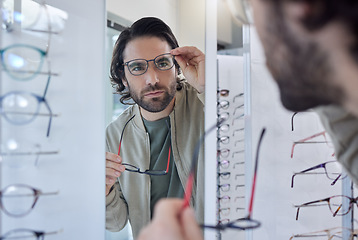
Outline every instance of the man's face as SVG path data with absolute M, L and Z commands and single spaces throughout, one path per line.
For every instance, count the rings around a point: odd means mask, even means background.
M 319 105 L 323 105 L 337 102 L 342 96 L 340 89 L 333 84 L 332 73 L 329 54 L 320 47 L 320 43 L 316 41 L 312 41 L 308 36 L 308 32 L 304 31 L 303 27 L 299 22 L 295 22 L 290 15 L 287 6 L 295 1 L 252 0 L 251 2 L 254 12 L 254 20 L 256 28 L 264 48 L 267 66 L 279 86 L 282 104 L 288 109 L 294 111 L 302 111 Z
M 140 107 L 149 112 L 160 112 L 164 110 L 174 98 L 176 91 L 176 81 L 177 75 L 175 66 L 168 70 L 162 71 L 156 67 L 153 61 L 150 61 L 147 71 L 144 74 L 137 76 L 132 75 L 129 71 L 127 66 L 124 67 L 125 71 L 125 78 L 123 82 L 126 87 L 128 87 L 131 97 Z M 124 63 L 136 59 L 143 59 L 150 60 L 164 53 L 169 53 L 171 49 L 169 45 L 166 41 L 156 37 L 140 37 L 128 42 L 123 54 L 124 56 Z

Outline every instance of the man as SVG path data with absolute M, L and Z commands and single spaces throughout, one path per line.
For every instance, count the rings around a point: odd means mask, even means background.
M 118 93 L 122 95 L 121 102 L 126 104 L 134 102 L 132 106 L 128 108 L 113 122 L 106 129 L 106 228 L 111 231 L 119 231 L 130 221 L 135 239 L 141 228 L 150 221 L 155 203 L 161 198 L 172 197 L 183 198 L 184 188 L 189 173 L 192 156 L 196 142 L 203 132 L 204 115 L 203 110 L 205 59 L 204 54 L 195 47 L 179 47 L 177 41 L 170 28 L 160 18 L 149 17 L 138 20 L 120 34 L 114 48 L 111 66 L 111 80 Z M 199 166 L 191 205 L 195 207 L 198 220 L 202 222 L 203 216 L 203 149 L 199 155 Z M 182 70 L 186 81 L 178 77 Z
M 268 68 L 279 87 L 282 103 L 288 109 L 294 111 L 301 111 L 320 106 L 319 112 L 323 123 L 332 137 L 338 159 L 344 166 L 354 181 L 358 183 L 358 140 L 357 136 L 358 130 L 358 16 L 358 1 L 341 0 L 251 0 L 255 25 L 264 48 Z M 163 222 L 172 224 L 165 224 L 167 239 L 194 239 L 190 236 L 197 235 L 201 231 L 198 226 L 189 228 L 183 221 L 185 217 L 187 222 L 194 219 L 186 214 L 179 208 L 175 208 L 179 201 L 168 200 L 159 203 L 152 222 L 142 233 L 139 239 L 150 239 L 146 233 L 152 232 L 151 239 L 158 239 L 155 233 L 159 233 Z M 166 215 L 162 212 L 172 208 L 171 214 Z

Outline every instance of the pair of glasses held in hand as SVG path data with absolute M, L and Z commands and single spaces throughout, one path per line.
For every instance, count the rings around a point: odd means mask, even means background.
M 138 167 L 128 163 L 120 163 L 125 166 L 125 170 L 130 172 L 134 172 L 142 174 L 152 175 L 155 176 L 166 175 L 168 172 L 170 163 L 171 147 L 169 145 L 168 158 L 166 170 L 150 170 L 148 169 L 143 171 Z M 134 115 L 126 122 L 124 126 L 121 134 L 118 152 L 118 155 L 120 155 L 122 141 L 124 132 L 128 123 L 136 116 Z
M 261 224 L 260 222 L 251 218 L 253 209 L 254 191 L 255 193 L 256 179 L 258 166 L 259 152 L 262 140 L 266 130 L 264 128 L 261 133 L 257 147 L 253 179 L 252 184 L 251 195 L 249 205 L 248 214 L 246 217 L 237 219 L 226 223 L 219 223 L 215 225 L 201 225 L 201 227 L 219 230 L 223 230 L 228 228 L 233 229 L 240 230 L 244 230 L 258 228 Z M 198 158 L 200 147 L 204 140 L 206 135 L 217 127 L 220 126 L 223 120 L 218 122 L 215 126 L 213 126 L 207 130 L 199 140 L 197 144 L 193 155 L 191 168 L 185 189 L 184 202 L 183 208 L 189 207 L 190 198 L 191 198 L 194 179 Z

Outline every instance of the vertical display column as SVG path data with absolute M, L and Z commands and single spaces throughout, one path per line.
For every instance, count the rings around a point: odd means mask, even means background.
M 105 209 L 104 128 L 104 81 L 109 81 L 105 79 L 104 68 L 105 3 L 101 1 L 92 3 L 82 0 L 73 2 L 68 0 L 60 1 L 2 0 L 3 26 L 1 44 L 2 54 L 0 111 L 1 115 L 1 198 L 3 205 L 1 211 L 1 230 L 0 235 L 14 238 L 25 234 L 31 236 L 33 230 L 40 231 L 47 235 L 44 239 L 103 239 L 105 228 Z M 22 233 L 19 229 L 30 229 Z

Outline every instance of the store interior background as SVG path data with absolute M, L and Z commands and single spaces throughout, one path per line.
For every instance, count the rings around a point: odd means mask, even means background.
M 297 208 L 293 206 L 307 202 L 347 192 L 342 186 L 343 180 L 331 187 L 329 179 L 322 175 L 305 175 L 296 177 L 294 187 L 290 188 L 292 174 L 327 161 L 336 160 L 332 155 L 334 148 L 325 144 L 305 144 L 296 146 L 293 158 L 291 158 L 291 149 L 294 142 L 324 130 L 317 115 L 310 111 L 297 114 L 294 119 L 295 130 L 291 131 L 291 118 L 293 113 L 284 109 L 281 104 L 278 89 L 266 68 L 264 55 L 254 27 L 250 28 L 250 44 L 244 47 L 243 40 L 243 30 L 241 26 L 237 25 L 224 0 L 217 0 L 217 43 L 218 55 L 243 56 L 244 51 L 249 51 L 251 56 L 251 73 L 250 90 L 248 99 L 250 103 L 250 114 L 245 121 L 250 123 L 250 131 L 245 132 L 251 136 L 246 136 L 251 145 L 251 153 L 256 149 L 257 139 L 262 127 L 267 127 L 267 132 L 262 145 L 253 217 L 262 222 L 262 227 L 245 236 L 249 239 L 286 239 L 295 234 L 310 232 L 350 224 L 352 216 L 338 217 L 333 217 L 327 206 L 301 208 L 299 220 L 295 220 Z M 205 50 L 205 32 L 203 31 L 205 23 L 205 1 L 163 1 L 159 0 L 149 3 L 145 0 L 140 4 L 136 3 L 137 7 L 133 8 L 129 2 L 107 0 L 107 8 L 108 16 L 115 15 L 132 22 L 144 16 L 156 16 L 161 18 L 171 26 L 181 46 L 190 45 L 196 46 L 203 51 Z M 224 79 L 220 79 L 222 86 L 239 87 L 234 81 L 228 82 Z M 232 70 L 227 73 L 234 76 L 240 66 L 232 65 Z M 251 160 L 246 160 L 248 166 L 247 170 L 252 170 Z M 212 176 L 212 182 L 205 182 L 209 185 L 216 183 L 216 177 Z M 247 172 L 247 183 L 250 184 L 251 172 Z M 206 93 L 206 97 L 216 97 L 216 93 Z M 345 187 L 350 186 L 350 182 L 345 180 Z M 244 194 L 248 195 L 249 191 L 246 189 Z M 206 209 L 207 213 L 215 209 Z M 212 81 L 206 84 L 217 84 Z M 138 5 L 144 6 L 142 11 Z M 206 108 L 207 112 L 212 110 Z M 251 158 L 255 155 L 251 154 Z
M 59 113 L 59 117 L 54 118 L 50 137 L 46 139 L 44 127 L 49 119 L 39 118 L 29 125 L 13 127 L 1 120 L 1 141 L 5 142 L 9 136 L 26 140 L 41 142 L 43 149 L 60 151 L 58 155 L 45 157 L 38 167 L 26 169 L 13 169 L 1 163 L 1 187 L 14 183 L 24 182 L 38 187 L 45 191 L 59 190 L 58 196 L 40 198 L 34 210 L 27 216 L 20 219 L 8 217 L 2 212 L 0 218 L 0 233 L 19 227 L 49 230 L 63 229 L 61 234 L 46 237 L 45 239 L 103 239 L 104 231 L 104 179 L 105 171 L 103 162 L 105 126 L 117 116 L 123 109 L 113 91 L 109 81 L 109 64 L 114 42 L 119 32 L 112 27 L 105 27 L 106 23 L 127 26 L 143 16 L 156 16 L 162 19 L 171 27 L 181 46 L 189 45 L 197 47 L 204 52 L 214 50 L 212 45 L 208 46 L 208 34 L 212 29 L 205 23 L 210 16 L 206 16 L 207 5 L 215 2 L 217 10 L 217 37 L 219 54 L 242 57 L 244 53 L 250 53 L 250 81 L 246 82 L 245 103 L 249 114 L 244 118 L 250 129 L 245 132 L 250 151 L 247 156 L 254 156 L 258 137 L 262 127 L 266 127 L 267 133 L 262 143 L 253 214 L 253 218 L 261 222 L 262 226 L 249 234 L 243 235 L 242 239 L 288 239 L 294 234 L 310 232 L 345 225 L 344 221 L 351 221 L 350 216 L 340 217 L 333 217 L 327 206 L 305 208 L 301 208 L 299 220 L 295 221 L 296 211 L 294 205 L 348 192 L 344 189 L 350 182 L 340 181 L 334 185 L 323 175 L 296 176 L 294 189 L 290 186 L 293 173 L 333 159 L 332 154 L 335 150 L 325 144 L 304 144 L 296 146 L 293 159 L 290 151 L 294 142 L 324 130 L 316 113 L 310 111 L 297 114 L 294 122 L 295 130 L 291 132 L 291 121 L 292 113 L 282 107 L 277 88 L 266 68 L 262 49 L 254 27 L 249 28 L 250 44 L 243 45 L 243 29 L 234 22 L 223 0 L 141 0 L 135 1 L 113 0 L 89 2 L 84 0 L 68 1 L 47 0 L 48 4 L 64 10 L 69 14 L 65 29 L 61 35 L 53 38 L 51 43 L 50 56 L 53 70 L 62 73 L 52 79 L 47 97 L 54 112 Z M 12 88 L 23 87 L 38 92 L 43 90 L 45 78 L 41 77 L 29 83 L 14 84 L 3 72 L 1 78 L 1 94 Z M 2 32 L 1 48 L 15 41 L 36 44 L 32 39 L 19 38 L 16 34 L 10 35 Z M 232 192 L 233 195 L 249 194 L 252 165 L 252 157 L 245 158 L 247 187 L 244 192 Z M 105 232 L 105 240 L 124 239 L 132 239 L 128 227 L 118 233 Z M 233 76 L 245 66 L 232 64 L 226 75 Z M 207 76 L 207 85 L 216 87 L 216 72 Z M 220 85 L 236 88 L 235 80 L 220 79 Z M 214 107 L 207 105 L 205 111 L 208 116 L 217 115 Z M 207 163 L 216 164 L 216 155 L 207 155 Z M 216 91 L 206 92 L 206 98 L 217 99 Z M 205 183 L 210 187 L 216 185 L 216 175 Z M 211 214 L 218 210 L 209 208 L 205 212 Z M 212 199 L 217 197 L 214 193 Z

